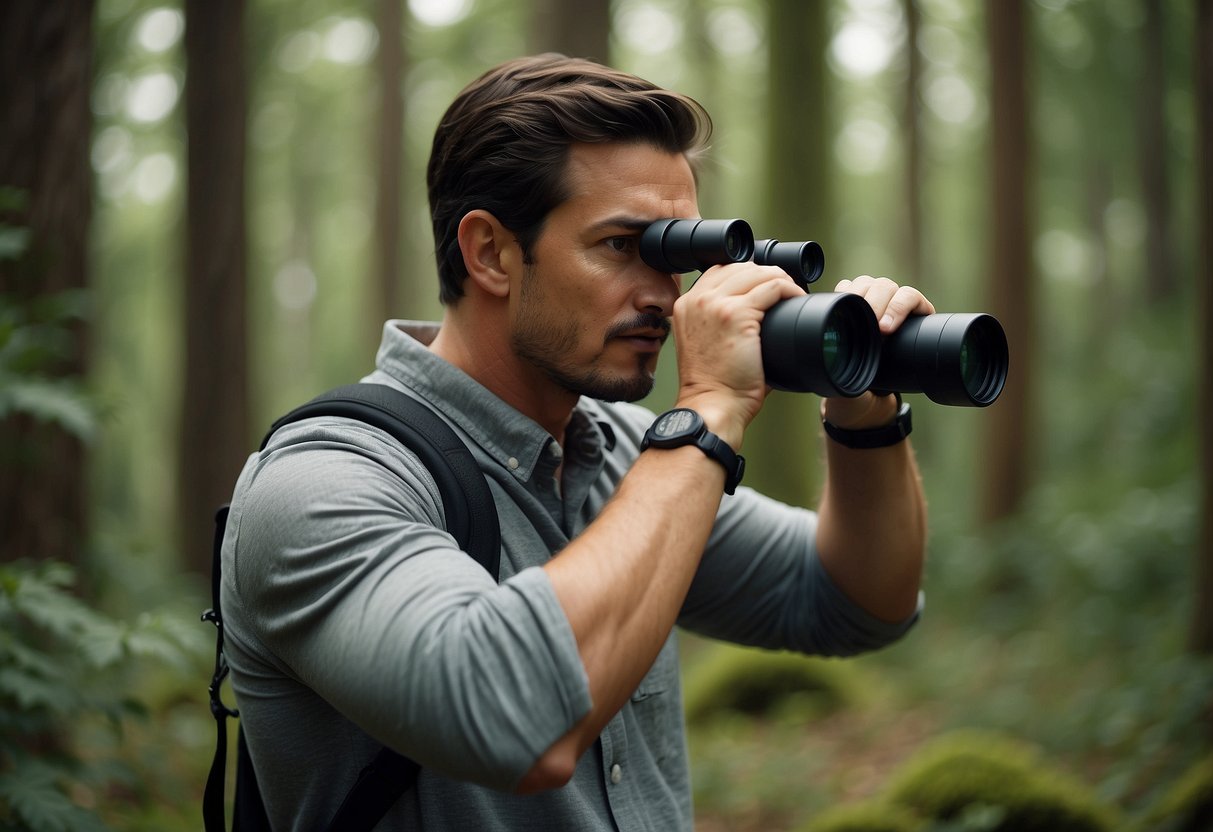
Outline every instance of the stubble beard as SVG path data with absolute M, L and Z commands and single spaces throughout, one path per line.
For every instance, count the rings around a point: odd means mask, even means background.
M 572 354 L 579 341 L 577 323 L 567 320 L 555 320 L 544 314 L 536 277 L 529 266 L 522 282 L 519 319 L 511 335 L 511 344 L 515 354 L 536 368 L 563 389 L 574 394 L 609 402 L 635 402 L 647 396 L 654 386 L 654 375 L 648 366 L 649 356 L 638 354 L 635 374 L 613 375 L 596 366 L 576 367 L 561 361 L 562 357 Z M 640 315 L 636 319 L 612 327 L 604 336 L 604 351 L 608 342 L 619 333 L 638 328 L 660 328 L 669 331 L 669 322 L 657 315 Z

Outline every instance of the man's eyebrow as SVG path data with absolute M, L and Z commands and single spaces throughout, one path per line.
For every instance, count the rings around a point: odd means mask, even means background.
M 593 224 L 590 229 L 596 232 L 608 229 L 621 228 L 628 231 L 639 232 L 643 231 L 656 220 L 650 219 L 644 219 L 628 215 L 619 215 L 609 217 Z

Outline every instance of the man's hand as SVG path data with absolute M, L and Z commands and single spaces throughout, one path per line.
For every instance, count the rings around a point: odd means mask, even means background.
M 738 263 L 710 268 L 674 305 L 673 330 L 677 344 L 680 385 L 678 405 L 695 409 L 704 418 L 710 429 L 736 449 L 740 448 L 744 430 L 758 412 L 769 390 L 763 372 L 759 334 L 765 311 L 779 301 L 805 294 L 781 268 Z
M 908 286 L 901 286 L 887 278 L 875 278 L 866 275 L 850 280 L 841 280 L 834 291 L 854 293 L 864 297 L 871 306 L 877 318 L 882 335 L 892 334 L 910 315 L 926 315 L 935 313 L 934 305 L 918 290 Z M 831 423 L 847 429 L 871 428 L 890 423 L 895 415 L 896 405 L 891 396 L 879 397 L 869 391 L 854 398 L 835 397 L 826 399 L 823 404 L 823 414 Z

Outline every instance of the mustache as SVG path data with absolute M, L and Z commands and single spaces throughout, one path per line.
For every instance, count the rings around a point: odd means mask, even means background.
M 650 313 L 641 313 L 633 318 L 613 325 L 606 334 L 606 341 L 632 331 L 645 329 L 652 330 L 659 330 L 663 333 L 662 337 L 663 341 L 667 338 L 671 330 L 670 320 L 662 316 Z

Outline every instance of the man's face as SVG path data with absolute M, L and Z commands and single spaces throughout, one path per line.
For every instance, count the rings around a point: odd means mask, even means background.
M 573 144 L 564 176 L 570 197 L 549 214 L 511 301 L 511 341 L 515 354 L 565 391 L 609 401 L 635 401 L 651 391 L 659 351 L 669 331 L 668 318 L 680 291 L 680 279 L 648 267 L 639 257 L 639 235 L 650 222 L 667 217 L 698 217 L 694 177 L 684 155 L 667 153 L 646 144 Z

